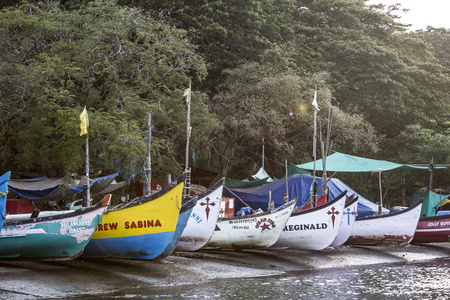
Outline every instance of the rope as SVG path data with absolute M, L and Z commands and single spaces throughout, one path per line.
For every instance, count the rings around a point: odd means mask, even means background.
M 243 204 L 251 209 L 252 213 L 255 213 L 255 210 L 247 204 L 237 195 L 228 188 L 224 186 L 225 190 L 226 189 L 231 193 L 237 197 L 235 198 L 238 198 Z

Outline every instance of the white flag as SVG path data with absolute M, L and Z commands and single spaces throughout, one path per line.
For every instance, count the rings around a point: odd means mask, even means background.
M 320 110 L 319 109 L 317 99 L 317 89 L 315 89 L 314 99 L 313 100 L 312 104 L 314 107 L 315 108 L 316 112 Z

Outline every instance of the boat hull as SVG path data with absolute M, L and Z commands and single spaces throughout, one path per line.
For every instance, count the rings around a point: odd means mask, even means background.
M 5 221 L 3 225 L 3 229 L 0 235 L 0 258 L 4 259 L 8 258 L 21 259 L 71 259 L 76 257 L 81 254 L 83 250 L 93 235 L 99 222 L 106 209 L 105 207 L 94 207 L 65 214 L 15 221 Z
M 189 201 L 184 204 L 183 205 L 180 211 L 176 228 L 171 241 L 169 244 L 160 256 L 158 256 L 158 259 L 162 259 L 167 257 L 172 254 L 176 247 L 183 232 L 192 213 L 193 209 L 197 202 L 199 198 L 195 197 Z
M 422 205 L 421 201 L 414 206 L 404 210 L 392 214 L 382 215 L 360 219 L 356 219 L 351 235 L 345 244 L 352 245 L 383 245 L 402 246 L 408 244 L 412 240 L 418 224 Z
M 203 247 L 210 239 L 215 229 L 220 209 L 220 203 L 223 190 L 224 178 L 210 189 L 199 195 L 199 199 L 193 209 L 193 211 L 181 236 L 175 249 L 175 251 L 196 251 Z
M 278 239 L 293 210 L 296 200 L 292 200 L 273 211 L 269 211 L 261 214 L 248 215 L 237 217 L 218 219 L 215 230 L 209 241 L 202 249 L 232 249 L 236 250 L 249 249 L 264 249 L 273 245 Z
M 9 171 L 0 176 L 0 232 L 1 234 L 3 221 L 6 215 L 6 208 L 7 194 L 8 182 L 10 179 L 11 172 Z
M 86 247 L 81 257 L 100 258 L 109 258 L 142 259 L 146 260 L 155 258 L 162 254 L 171 241 L 175 232 L 181 206 L 181 201 L 185 175 L 182 175 L 159 192 L 147 197 L 139 197 L 128 203 L 120 204 L 109 209 L 104 215 L 100 223 L 91 240 Z
M 283 248 L 309 250 L 321 250 L 329 247 L 336 238 L 339 230 L 345 206 L 346 196 L 347 191 L 345 191 L 331 201 L 323 205 L 310 209 L 292 213 L 292 214 L 278 240 L 271 248 Z
M 336 238 L 330 246 L 333 247 L 338 247 L 344 244 L 349 238 L 353 229 L 357 214 L 358 197 L 351 196 L 354 198 L 348 200 L 345 207 L 342 218 L 340 227 Z
M 413 238 L 411 243 L 428 243 L 445 242 L 449 242 L 450 234 L 450 215 L 439 215 L 441 216 L 436 216 L 420 218 Z

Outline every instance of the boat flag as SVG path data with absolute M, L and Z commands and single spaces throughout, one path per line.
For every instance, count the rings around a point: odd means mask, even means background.
M 317 88 L 315 89 L 314 98 L 312 104 L 314 107 L 316 111 L 320 111 L 319 110 L 317 99 Z
M 81 136 L 85 134 L 87 134 L 89 125 L 89 121 L 87 111 L 85 106 L 83 111 L 80 115 L 81 124 L 80 125 L 81 130 L 80 135 Z

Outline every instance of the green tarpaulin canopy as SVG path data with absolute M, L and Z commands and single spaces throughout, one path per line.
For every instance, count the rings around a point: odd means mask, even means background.
M 423 199 L 423 203 L 421 213 L 421 217 L 436 216 L 438 210 L 441 205 L 450 195 L 446 194 L 438 194 L 428 190 L 424 193 L 419 191 L 415 191 L 411 199 L 411 206 L 415 205 L 418 202 Z
M 326 171 L 329 172 L 354 173 L 358 173 L 375 172 L 399 169 L 407 170 L 428 169 L 428 166 L 417 166 L 406 164 L 400 164 L 383 160 L 378 160 L 366 158 L 336 152 L 326 158 Z M 298 168 L 306 170 L 314 170 L 314 162 L 310 162 L 304 164 L 296 165 Z M 322 165 L 322 159 L 316 161 L 316 171 L 322 171 L 323 163 Z M 436 167 L 440 169 L 445 167 Z

